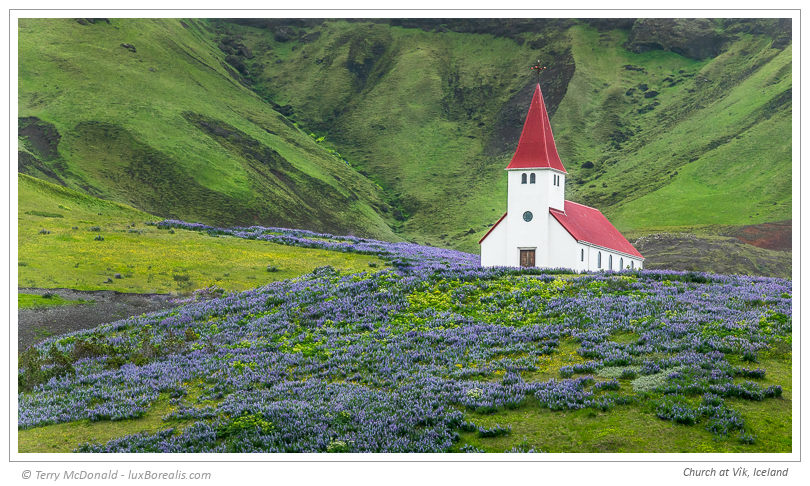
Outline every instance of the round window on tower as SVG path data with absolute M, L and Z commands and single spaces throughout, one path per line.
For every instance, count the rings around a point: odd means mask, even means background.
M 532 220 L 533 216 L 533 214 L 529 211 L 527 211 L 523 213 L 523 217 L 524 221 L 528 222 Z

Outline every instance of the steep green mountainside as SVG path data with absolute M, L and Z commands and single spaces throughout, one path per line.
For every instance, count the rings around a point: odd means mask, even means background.
M 791 219 L 791 68 L 790 27 L 779 21 L 639 21 L 566 21 L 496 24 L 457 19 L 446 23 L 411 21 L 285 21 L 237 20 L 217 23 L 223 50 L 262 97 L 340 151 L 358 170 L 383 186 L 392 196 L 404 236 L 475 252 L 478 239 L 505 209 L 505 167 L 515 147 L 535 79 L 526 67 L 537 58 L 550 67 L 540 78 L 560 153 L 568 171 L 567 198 L 601 208 L 622 231 L 644 232 L 705 225 L 743 225 Z
M 153 214 L 224 225 L 264 224 L 397 239 L 382 216 L 388 209 L 382 190 L 311 139 L 238 81 L 239 75 L 224 61 L 206 21 L 163 19 L 20 19 L 19 24 L 19 171 L 90 194 L 130 205 Z
M 558 114 L 557 132 L 566 134 L 560 140 L 560 151 L 573 154 L 578 162 L 592 161 L 594 169 L 569 164 L 574 180 L 574 196 L 603 209 L 621 230 L 704 224 L 749 224 L 791 218 L 791 49 L 772 49 L 770 37 L 742 36 L 713 60 L 689 62 L 680 56 L 653 51 L 636 55 L 620 49 L 604 49 L 596 56 L 591 46 L 597 41 L 595 32 L 575 28 L 571 30 L 575 57 L 582 60 Z M 624 40 L 621 32 L 610 32 L 609 37 L 617 46 Z M 592 137 L 574 135 L 592 133 Z
M 416 241 L 477 251 L 477 240 L 487 225 L 495 221 L 504 210 L 506 153 L 512 135 L 518 134 L 531 91 L 526 65 L 539 51 L 526 44 L 520 46 L 511 38 L 454 32 L 439 33 L 375 23 L 336 21 L 308 28 L 297 40 L 280 41 L 267 29 L 229 25 L 219 27 L 237 37 L 252 51 L 253 58 L 244 60 L 258 92 L 338 149 L 354 166 L 392 193 L 399 231 Z M 555 79 L 557 89 L 548 89 L 547 99 L 558 102 L 572 73 L 569 65 L 562 64 L 549 70 L 548 79 Z M 541 50 L 570 59 L 565 43 L 553 42 Z
M 711 20 L 623 19 L 409 19 L 348 20 L 292 19 L 174 20 L 146 19 L 24 19 L 20 20 L 19 171 L 107 199 L 126 203 L 152 214 L 223 225 L 265 224 L 419 242 L 477 252 L 477 241 L 505 209 L 505 167 L 514 151 L 535 81 L 527 67 L 537 59 L 549 67 L 540 79 L 561 157 L 569 173 L 566 197 L 601 209 L 623 231 L 634 236 L 673 231 L 715 235 L 717 226 L 740 227 L 791 220 L 791 25 L 780 19 Z

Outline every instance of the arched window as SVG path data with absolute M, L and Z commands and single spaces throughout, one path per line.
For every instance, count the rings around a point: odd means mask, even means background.
M 581 249 L 581 261 L 585 262 L 584 261 L 584 249 Z
M 619 266 L 619 270 L 623 270 L 624 268 L 623 258 L 624 257 L 620 258 Z
M 535 184 L 536 182 L 536 178 L 535 173 L 531 173 L 530 176 L 530 184 Z
M 612 259 L 612 255 L 609 255 L 608 267 L 611 271 L 613 270 Z
M 523 173 L 521 177 L 521 184 L 526 184 L 527 182 L 527 174 L 525 173 Z
M 601 251 L 599 251 L 597 260 L 598 268 L 602 268 L 601 255 Z
M 631 270 L 634 270 L 634 261 L 631 260 Z

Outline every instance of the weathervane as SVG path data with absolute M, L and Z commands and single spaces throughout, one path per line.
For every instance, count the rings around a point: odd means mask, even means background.
M 547 69 L 547 66 L 545 66 L 541 65 L 541 61 L 537 59 L 537 61 L 531 68 L 531 70 L 537 72 L 537 78 L 539 84 L 540 76 L 541 72 Z

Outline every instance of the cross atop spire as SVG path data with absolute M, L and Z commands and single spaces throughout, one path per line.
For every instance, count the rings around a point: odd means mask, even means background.
M 558 154 L 551 129 L 550 123 L 540 87 L 539 83 L 537 83 L 516 151 L 506 169 L 524 169 L 551 168 L 566 172 Z
M 547 69 L 547 66 L 542 65 L 539 59 L 530 69 L 535 72 L 536 72 L 538 80 L 538 84 L 540 79 L 540 74 Z

